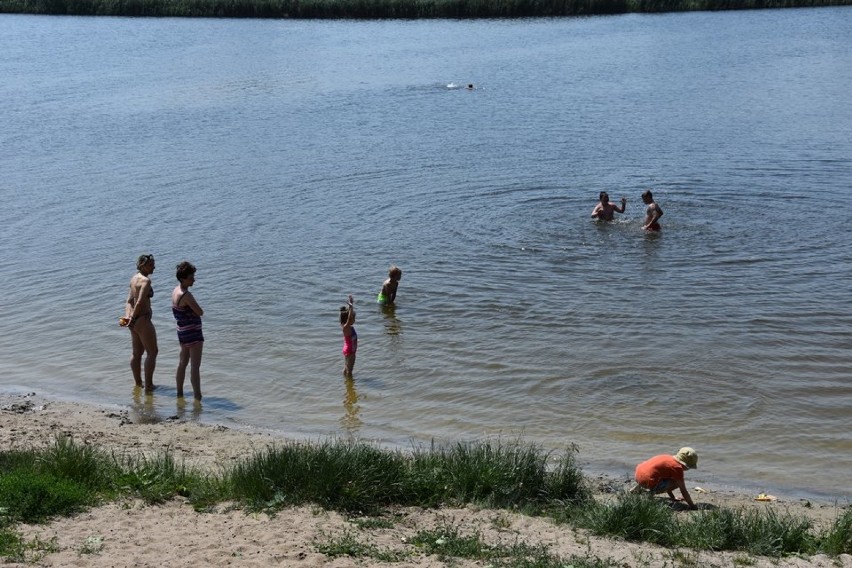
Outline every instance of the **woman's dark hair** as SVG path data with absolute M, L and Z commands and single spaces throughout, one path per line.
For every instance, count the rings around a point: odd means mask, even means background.
M 349 308 L 345 306 L 341 306 L 340 309 L 340 322 L 341 324 L 345 324 L 348 320 L 349 316 Z
M 184 279 L 196 273 L 196 267 L 188 261 L 183 261 L 176 266 L 176 277 L 179 281 Z

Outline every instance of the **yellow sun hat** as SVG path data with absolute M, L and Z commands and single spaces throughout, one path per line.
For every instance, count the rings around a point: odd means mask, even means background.
M 674 457 L 676 460 L 690 469 L 697 469 L 698 457 L 697 451 L 690 447 L 682 447 Z

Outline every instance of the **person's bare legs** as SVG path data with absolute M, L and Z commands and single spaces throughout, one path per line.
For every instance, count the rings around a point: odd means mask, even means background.
M 189 347 L 190 357 L 190 378 L 193 389 L 194 397 L 195 401 L 200 401 L 202 397 L 200 382 L 200 369 L 202 357 L 203 346 L 203 342 L 199 342 Z
M 344 360 L 345 364 L 343 374 L 347 377 L 352 377 L 355 361 L 355 354 L 352 354 L 344 356 Z
M 183 398 L 184 396 L 183 388 L 185 380 L 185 372 L 190 360 L 190 350 L 189 346 L 181 345 L 180 348 L 179 361 L 176 372 L 176 381 L 177 397 Z
M 141 360 L 145 350 L 143 343 L 138 334 L 133 330 L 131 330 L 132 348 L 132 354 L 130 360 L 130 366 L 136 387 L 143 387 L 142 374 L 142 365 Z
M 134 379 L 137 385 L 141 386 L 140 367 L 142 352 L 137 348 L 137 343 L 146 354 L 144 365 L 144 387 L 146 392 L 151 392 L 156 388 L 153 382 L 153 377 L 156 365 L 156 360 L 158 353 L 158 349 L 156 331 L 150 319 L 150 315 L 134 321 L 131 331 L 133 338 L 133 354 L 131 360 L 131 368 L 134 374 Z
M 185 382 L 186 368 L 190 366 L 190 379 L 193 390 L 195 400 L 201 400 L 202 397 L 200 383 L 200 370 L 203 346 L 203 341 L 189 346 L 181 345 L 178 366 L 176 372 L 176 379 L 177 397 L 184 397 L 183 387 Z

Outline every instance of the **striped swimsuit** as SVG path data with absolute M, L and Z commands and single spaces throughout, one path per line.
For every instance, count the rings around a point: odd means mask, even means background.
M 195 314 L 189 306 L 180 306 L 173 304 L 172 311 L 176 321 L 179 343 L 183 346 L 189 346 L 194 344 L 203 342 L 202 325 L 201 317 Z

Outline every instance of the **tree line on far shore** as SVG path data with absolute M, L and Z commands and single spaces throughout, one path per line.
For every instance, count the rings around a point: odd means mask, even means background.
M 424 19 L 433 18 L 456 19 L 547 17 L 644 13 L 836 6 L 852 5 L 852 0 L 0 0 L 0 13 L 19 13 L 51 15 L 119 16 L 136 17 L 197 17 L 295 19 Z

